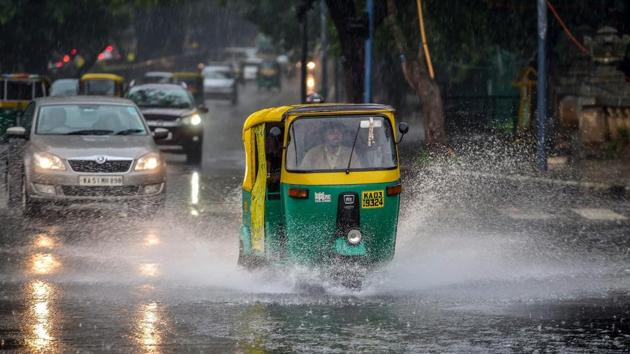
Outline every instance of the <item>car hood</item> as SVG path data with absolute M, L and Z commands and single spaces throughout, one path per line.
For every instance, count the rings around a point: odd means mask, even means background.
M 234 81 L 233 79 L 211 79 L 207 78 L 205 79 L 204 80 L 204 86 L 215 87 L 228 87 L 233 85 Z
M 51 153 L 64 159 L 83 158 L 98 155 L 104 155 L 112 157 L 127 158 L 137 158 L 149 152 L 159 152 L 155 144 L 151 135 L 140 136 L 117 136 L 109 135 L 99 136 L 77 135 L 55 135 L 45 136 L 39 135 L 32 138 L 32 147 L 33 151 L 43 151 Z
M 178 117 L 192 115 L 197 110 L 193 109 L 167 108 L 140 108 L 142 115 L 165 115 L 169 116 Z

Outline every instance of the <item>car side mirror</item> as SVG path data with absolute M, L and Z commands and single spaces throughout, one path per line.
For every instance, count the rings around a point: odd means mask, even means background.
M 156 128 L 152 134 L 154 139 L 157 140 L 162 140 L 167 138 L 169 134 L 169 132 L 167 129 L 163 128 Z
M 398 144 L 401 142 L 405 134 L 407 134 L 409 130 L 409 127 L 407 123 L 405 122 L 399 122 L 398 127 L 400 134 L 401 134 L 399 139 L 397 143 Z
M 26 138 L 26 129 L 23 127 L 19 126 L 15 126 L 7 129 L 6 132 L 10 137 L 21 138 Z
M 198 106 L 198 110 L 200 113 L 204 113 L 204 114 L 209 112 L 208 106 L 207 108 L 204 104 Z

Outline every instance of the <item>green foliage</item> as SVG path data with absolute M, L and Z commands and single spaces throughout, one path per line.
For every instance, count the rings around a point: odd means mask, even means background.
M 0 52 L 6 53 L 0 60 L 0 64 L 3 71 L 15 71 L 44 72 L 48 61 L 54 52 L 65 52 L 73 48 L 81 48 L 85 56 L 93 55 L 102 49 L 112 35 L 128 27 L 131 20 L 131 9 L 127 2 L 120 0 L 77 0 L 73 1 L 33 0 L 9 1 L 3 0 L 0 4 Z

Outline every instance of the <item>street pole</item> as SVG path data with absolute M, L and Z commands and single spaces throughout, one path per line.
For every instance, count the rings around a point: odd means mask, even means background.
M 301 69 L 301 99 L 302 103 L 306 103 L 307 93 L 307 88 L 306 84 L 307 76 L 307 67 L 308 51 L 307 16 L 308 9 L 305 8 L 301 17 L 302 23 L 302 46 Z
M 321 61 L 321 84 L 320 93 L 323 98 L 327 100 L 328 90 L 328 84 L 327 80 L 328 76 L 327 70 L 328 56 L 328 41 L 327 20 L 327 16 L 325 0 L 320 0 L 320 11 L 321 33 L 321 44 L 322 48 Z
M 546 53 L 547 17 L 547 13 L 546 0 L 537 0 L 538 24 L 538 47 L 537 96 L 537 150 L 538 152 L 537 157 L 538 167 L 540 171 L 547 171 L 547 160 L 545 143 L 546 137 L 547 105 L 546 98 L 547 100 Z
M 365 75 L 364 98 L 364 102 L 368 103 L 372 101 L 372 71 L 373 49 L 374 21 L 374 0 L 367 0 L 367 4 L 366 4 L 368 16 L 368 37 L 365 43 Z

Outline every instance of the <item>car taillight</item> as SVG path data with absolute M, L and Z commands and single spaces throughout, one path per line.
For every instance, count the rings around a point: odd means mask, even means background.
M 298 188 L 289 188 L 288 193 L 290 197 L 300 199 L 307 199 L 309 194 L 308 189 Z

